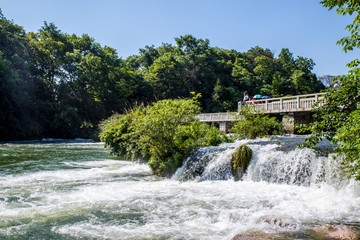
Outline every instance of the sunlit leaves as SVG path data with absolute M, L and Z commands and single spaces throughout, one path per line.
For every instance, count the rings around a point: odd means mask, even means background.
M 329 8 L 329 10 L 336 8 L 336 10 L 339 15 L 355 15 L 353 22 L 346 26 L 346 30 L 350 33 L 350 36 L 344 37 L 337 42 L 339 45 L 343 46 L 343 51 L 346 52 L 351 51 L 355 48 L 360 48 L 360 14 L 359 16 L 360 10 L 360 2 L 355 0 L 324 0 L 320 2 L 325 6 Z
M 340 86 L 333 89 L 325 96 L 325 102 L 324 106 L 315 110 L 316 121 L 302 130 L 311 131 L 311 135 L 302 146 L 315 146 L 324 137 L 337 145 L 336 149 L 338 154 L 342 159 L 342 165 L 355 179 L 360 180 L 360 160 L 359 125 L 360 77 L 359 59 L 356 59 L 347 65 L 352 68 L 347 75 L 337 76 L 335 80 L 340 82 Z M 360 2 L 352 0 L 342 0 L 338 1 L 332 0 L 324 0 L 321 3 L 330 9 L 337 8 L 337 13 L 341 15 L 356 15 L 352 23 L 345 28 L 350 32 L 350 37 L 345 37 L 338 41 L 338 44 L 342 45 L 345 52 L 353 50 L 360 47 L 360 37 L 359 33 L 360 25 Z
M 267 115 L 263 115 L 259 113 L 254 115 L 254 111 L 252 107 L 244 107 L 240 113 L 240 118 L 235 123 L 231 130 L 234 133 L 238 134 L 240 138 L 245 138 L 254 139 L 257 137 L 266 137 L 272 135 L 282 134 L 283 127 L 281 122 L 277 121 L 275 117 L 270 117 Z
M 111 149 L 114 154 L 126 156 L 132 159 L 142 158 L 147 161 L 154 174 L 161 176 L 171 176 L 182 163 L 189 155 L 191 151 L 201 146 L 217 145 L 227 139 L 217 128 L 200 123 L 194 116 L 201 111 L 199 105 L 195 100 L 179 100 L 162 100 L 146 107 L 140 107 L 130 110 L 124 115 L 116 115 L 101 123 L 102 132 L 100 136 L 101 140 Z

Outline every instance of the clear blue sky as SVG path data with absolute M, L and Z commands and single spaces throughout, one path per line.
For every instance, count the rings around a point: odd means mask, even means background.
M 138 54 L 138 50 L 147 45 L 159 46 L 162 42 L 174 44 L 174 38 L 187 34 L 191 34 L 197 38 L 209 39 L 211 46 L 243 52 L 255 46 L 269 49 L 277 56 L 282 48 L 288 48 L 295 56 L 301 56 L 314 59 L 316 65 L 313 71 L 320 76 L 327 74 L 333 75 L 346 74 L 348 69 L 345 65 L 353 59 L 360 53 L 343 53 L 341 46 L 336 46 L 336 41 L 347 34 L 344 27 L 352 21 L 351 17 L 338 16 L 335 11 L 329 11 L 316 0 L 105 0 L 101 1 L 89 0 L 63 0 L 59 1 L 45 0 L 1 0 L 0 6 L 5 17 L 24 27 L 27 32 L 36 31 L 43 26 L 44 21 L 52 22 L 65 33 L 81 35 L 85 33 L 89 35 L 102 45 L 106 45 L 116 49 L 120 57 L 125 58 L 131 55 Z

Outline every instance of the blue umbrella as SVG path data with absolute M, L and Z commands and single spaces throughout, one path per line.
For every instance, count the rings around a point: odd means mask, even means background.
M 259 94 L 256 95 L 252 98 L 257 99 L 262 99 L 263 96 Z

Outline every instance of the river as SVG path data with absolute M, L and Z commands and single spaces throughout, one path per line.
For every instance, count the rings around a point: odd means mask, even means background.
M 327 224 L 339 224 L 360 227 L 360 189 L 359 184 L 345 178 L 336 170 L 331 156 L 316 154 L 308 149 L 295 149 L 296 144 L 304 138 L 290 136 L 253 140 L 244 140 L 201 149 L 195 153 L 171 179 L 165 179 L 153 176 L 148 165 L 109 157 L 102 143 L 95 143 L 83 141 L 34 141 L 0 144 L 0 239 L 191 239 L 230 239 L 238 233 L 259 232 L 273 234 L 280 234 L 280 238 L 313 239 L 308 229 Z M 229 173 L 229 157 L 236 147 L 245 143 L 253 149 L 254 155 L 248 170 L 242 181 L 234 181 Z

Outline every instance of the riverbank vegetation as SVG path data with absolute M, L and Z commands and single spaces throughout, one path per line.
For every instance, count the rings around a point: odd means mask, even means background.
M 225 134 L 220 133 L 218 129 L 214 126 L 205 124 L 201 124 L 195 115 L 200 113 L 199 101 L 188 99 L 179 99 L 175 100 L 161 100 L 150 105 L 137 107 L 127 111 L 127 113 L 122 115 L 115 115 L 101 123 L 102 132 L 100 138 L 111 151 L 114 154 L 132 159 L 143 159 L 148 163 L 154 175 L 170 177 L 195 148 L 206 146 L 216 145 L 229 140 Z
M 270 117 L 267 115 L 261 114 L 261 112 L 254 114 L 254 110 L 251 106 L 249 107 L 243 107 L 239 113 L 239 117 L 238 121 L 236 121 L 231 129 L 231 132 L 237 134 L 239 138 L 243 138 L 254 139 L 258 137 L 266 137 L 272 135 L 279 135 L 283 133 L 283 126 L 282 122 L 277 120 L 276 117 Z
M 236 111 L 238 101 L 242 100 L 244 90 L 248 91 L 249 95 L 261 94 L 275 97 L 289 95 L 312 93 L 321 91 L 324 87 L 312 71 L 314 64 L 313 60 L 305 57 L 294 57 L 289 49 L 283 48 L 276 57 L 269 49 L 256 46 L 245 52 L 211 47 L 208 39 L 198 39 L 190 35 L 186 35 L 175 38 L 175 44 L 164 43 L 160 46 L 146 46 L 139 50 L 139 54 L 123 59 L 119 57 L 116 50 L 108 46 L 102 46 L 91 37 L 85 34 L 80 36 L 63 32 L 54 24 L 45 22 L 38 32 L 27 32 L 22 27 L 0 14 L 0 140 L 11 140 L 44 138 L 73 138 L 77 137 L 92 138 L 97 136 L 97 124 L 115 113 L 126 114 L 126 110 L 142 103 L 146 105 L 157 100 L 185 98 L 191 98 L 191 92 L 203 93 L 199 100 L 202 112 Z
M 200 104 L 198 101 L 200 93 L 192 99 L 161 100 L 148 105 L 135 107 L 129 110 L 124 114 L 115 114 L 100 124 L 101 131 L 100 138 L 113 155 L 115 155 L 134 160 L 143 160 L 148 163 L 154 174 L 161 176 L 170 177 L 182 164 L 186 158 L 190 156 L 191 152 L 201 147 L 208 146 L 214 146 L 224 142 L 229 142 L 237 139 L 263 137 L 282 133 L 282 123 L 273 118 L 259 114 L 254 114 L 252 108 L 244 108 L 242 112 L 243 116 L 233 125 L 232 132 L 235 134 L 229 135 L 221 133 L 217 127 L 200 122 L 196 115 L 200 113 Z M 241 166 L 245 169 L 247 165 L 242 159 L 243 155 L 240 154 L 240 159 L 233 163 L 234 167 Z M 249 157 L 249 151 L 246 151 L 244 156 Z
M 311 135 L 302 146 L 311 147 L 317 145 L 322 138 L 326 138 L 338 147 L 336 148 L 337 154 L 343 158 L 342 165 L 355 179 L 360 180 L 360 128 L 359 124 L 360 116 L 360 59 L 355 59 L 347 65 L 350 69 L 347 75 L 339 76 L 334 80 L 340 82 L 339 86 L 331 90 L 325 95 L 324 106 L 320 108 L 314 109 L 315 115 L 315 122 L 302 129 L 305 131 L 310 131 Z M 324 0 L 321 3 L 330 10 L 335 9 L 339 15 L 355 15 L 353 22 L 345 28 L 349 31 L 350 35 L 343 38 L 338 41 L 338 45 L 342 45 L 344 53 L 360 48 L 360 2 L 347 0 L 342 1 Z

